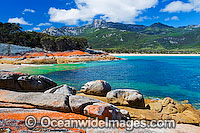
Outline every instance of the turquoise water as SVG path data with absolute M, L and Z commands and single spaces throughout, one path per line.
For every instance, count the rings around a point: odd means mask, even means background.
M 89 81 L 96 80 L 100 79 L 105 80 L 110 83 L 113 89 L 136 89 L 140 91 L 144 96 L 149 97 L 170 97 L 179 101 L 185 100 L 189 100 L 191 104 L 200 109 L 200 57 L 171 57 L 143 56 L 138 57 L 121 57 L 127 60 L 116 61 L 100 62 L 95 62 L 87 63 L 86 67 L 84 68 L 74 70 L 66 71 L 55 72 L 45 75 L 60 83 L 64 83 L 75 87 L 79 90 L 83 84 Z

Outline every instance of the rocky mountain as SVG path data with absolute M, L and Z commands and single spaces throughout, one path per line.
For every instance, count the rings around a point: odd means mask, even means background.
M 112 28 L 121 30 L 134 31 L 141 31 L 147 28 L 146 26 L 142 25 L 125 24 L 120 23 L 108 22 L 105 21 L 100 19 L 95 19 L 92 24 L 90 24 L 80 27 L 67 27 L 67 26 L 59 28 L 51 27 L 42 31 L 44 33 L 46 33 L 50 35 L 61 36 L 65 35 L 68 36 L 77 36 L 87 31 L 88 30 L 101 29 L 108 28 Z
M 182 50 L 187 49 L 196 51 L 200 50 L 200 25 L 192 25 L 180 27 L 176 27 L 170 26 L 160 23 L 155 23 L 149 26 L 129 24 L 116 23 L 112 22 L 108 22 L 101 20 L 96 19 L 90 24 L 80 27 L 64 27 L 58 28 L 52 27 L 44 30 L 43 32 L 52 35 L 61 36 L 65 35 L 68 36 L 72 36 L 85 37 L 88 41 L 90 45 L 94 48 L 103 49 L 101 48 L 112 49 L 146 49 L 150 50 L 154 49 L 159 50 Z

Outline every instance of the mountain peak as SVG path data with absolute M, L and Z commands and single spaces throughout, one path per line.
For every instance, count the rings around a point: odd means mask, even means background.
M 50 29 L 56 29 L 56 27 L 52 26 L 51 25 Z
M 102 27 L 106 25 L 106 21 L 102 19 L 94 19 L 93 24 L 92 22 L 92 26 L 95 28 L 99 28 Z
M 155 23 L 150 26 L 150 27 L 154 27 L 155 29 L 155 27 L 160 28 L 175 28 L 173 26 L 169 26 L 161 23 L 159 22 L 157 23 Z

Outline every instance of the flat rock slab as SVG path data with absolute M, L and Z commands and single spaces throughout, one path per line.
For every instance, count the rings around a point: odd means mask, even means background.
M 11 103 L 22 104 L 28 104 L 34 106 L 36 106 L 38 108 L 45 109 L 56 110 L 66 112 L 70 112 L 70 111 L 69 107 L 67 103 L 68 103 L 68 96 L 60 94 L 47 94 L 36 92 L 37 93 L 30 92 L 32 93 L 22 93 L 10 91 L 2 90 L 0 90 L 0 101 L 3 102 Z

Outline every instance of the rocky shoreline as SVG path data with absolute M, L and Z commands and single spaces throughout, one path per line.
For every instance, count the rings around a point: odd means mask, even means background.
M 24 64 L 63 64 L 81 62 L 95 61 L 106 60 L 119 60 L 120 58 L 115 57 L 111 55 L 105 54 L 91 54 L 89 53 L 76 50 L 75 51 L 59 52 L 50 52 L 52 53 L 44 52 L 38 52 L 28 53 L 18 56 L 0 56 L 0 64 L 13 64 L 17 65 Z
M 143 95 L 137 90 L 121 89 L 113 90 L 108 82 L 101 80 L 93 81 L 86 83 L 78 93 L 75 88 L 65 85 L 58 86 L 55 82 L 48 78 L 40 75 L 36 75 L 32 76 L 24 73 L 8 72 L 4 71 L 0 73 L 0 122 L 6 119 L 16 123 L 22 128 L 18 131 L 26 131 L 27 129 L 24 125 L 25 118 L 29 115 L 34 115 L 38 119 L 44 116 L 49 116 L 53 119 L 77 119 L 98 118 L 104 120 L 108 118 L 112 120 L 145 120 L 149 121 L 154 120 L 166 120 L 175 119 L 178 128 L 170 130 L 170 131 L 183 132 L 183 129 L 189 131 L 190 127 L 195 131 L 200 130 L 200 112 L 186 102 L 180 103 L 168 97 L 160 100 L 144 99 Z M 92 131 L 99 132 L 102 130 L 92 129 L 88 129 L 70 128 L 65 130 L 73 132 L 87 132 Z M 141 129 L 141 132 L 166 132 L 170 132 L 166 129 Z M 5 126 L 0 126 L 0 130 L 13 131 L 17 127 Z M 115 128 L 116 131 L 121 131 L 117 128 Z M 109 132 L 109 128 L 104 130 Z M 37 129 L 32 129 L 29 131 L 33 131 Z M 40 132 L 42 129 L 38 129 Z M 138 128 L 136 131 L 140 131 Z M 183 124 L 185 125 L 178 125 Z

